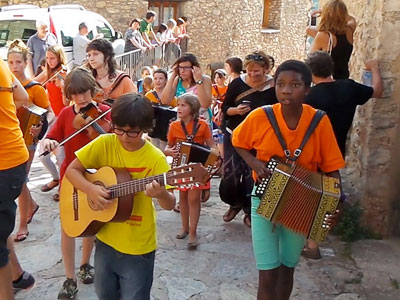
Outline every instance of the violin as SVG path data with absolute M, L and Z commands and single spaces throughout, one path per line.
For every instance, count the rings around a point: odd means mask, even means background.
M 84 130 L 86 134 L 91 140 L 94 139 L 101 134 L 104 134 L 111 131 L 111 124 L 109 120 L 102 118 L 94 122 L 92 121 L 98 118 L 98 117 L 104 113 L 97 106 L 91 103 L 85 107 L 80 109 L 79 113 L 75 117 L 73 121 L 73 127 L 78 130 L 84 127 L 90 122 L 93 123 Z
M 44 86 L 43 87 L 49 82 L 57 83 L 56 82 L 57 79 L 63 81 L 63 83 L 65 79 L 64 79 L 68 71 L 67 66 L 73 59 L 69 60 L 66 65 L 60 65 L 52 75 L 40 85 Z

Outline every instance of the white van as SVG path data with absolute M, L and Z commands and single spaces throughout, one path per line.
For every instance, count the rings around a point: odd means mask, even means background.
M 20 38 L 26 43 L 30 36 L 36 33 L 36 20 L 40 19 L 44 20 L 48 19 L 49 31 L 56 36 L 59 44 L 63 46 L 69 62 L 72 57 L 72 46 L 74 37 L 78 34 L 78 27 L 80 23 L 85 22 L 88 26 L 89 33 L 87 38 L 91 39 L 98 34 L 102 34 L 104 38 L 112 42 L 117 55 L 123 53 L 125 43 L 121 33 L 115 31 L 109 22 L 99 14 L 86 10 L 83 6 L 73 4 L 69 5 L 54 5 L 44 9 L 34 5 L 16 5 L 0 7 L 0 54 L 3 59 L 6 59 L 8 49 L 7 44 L 15 39 Z

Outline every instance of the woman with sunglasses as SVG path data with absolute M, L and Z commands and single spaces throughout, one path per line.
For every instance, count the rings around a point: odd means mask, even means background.
M 219 188 L 220 196 L 222 201 L 230 205 L 229 210 L 224 214 L 223 219 L 226 222 L 230 222 L 243 209 L 244 213 L 244 217 L 243 221 L 247 226 L 251 226 L 250 214 L 251 202 L 250 196 L 254 182 L 251 176 L 251 172 L 248 166 L 235 150 L 232 145 L 231 140 L 232 131 L 245 119 L 249 112 L 261 106 L 277 103 L 277 99 L 275 94 L 273 81 L 272 77 L 268 75 L 271 69 L 271 62 L 268 56 L 262 51 L 255 51 L 245 57 L 244 66 L 246 73 L 242 74 L 230 83 L 222 106 L 222 110 L 224 117 L 222 128 L 224 135 L 223 147 L 224 151 L 224 157 L 223 176 Z

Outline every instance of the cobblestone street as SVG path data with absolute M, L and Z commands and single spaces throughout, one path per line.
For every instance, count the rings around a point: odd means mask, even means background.
M 198 232 L 200 245 L 196 251 L 187 251 L 186 240 L 177 240 L 175 236 L 180 227 L 180 215 L 172 211 L 158 211 L 158 237 L 159 247 L 156 258 L 154 282 L 152 292 L 152 298 L 161 300 L 202 299 L 247 300 L 256 299 L 257 282 L 258 278 L 252 251 L 250 229 L 243 224 L 241 213 L 232 223 L 224 223 L 221 217 L 228 207 L 220 201 L 218 195 L 218 179 L 214 179 L 212 187 L 212 198 L 203 205 Z M 348 246 L 331 237 L 322 247 L 322 259 L 318 261 L 302 260 L 295 274 L 295 284 L 291 299 L 303 300 L 346 299 L 400 299 L 399 283 L 400 279 L 400 240 L 376 241 L 360 241 Z M 17 294 L 16 299 L 35 299 L 46 300 L 55 299 L 64 279 L 60 247 L 60 225 L 58 215 L 58 204 L 51 199 L 53 192 L 45 193 L 40 192 L 40 186 L 49 180 L 49 175 L 45 174 L 40 163 L 35 159 L 32 168 L 29 184 L 34 198 L 41 206 L 29 227 L 30 234 L 27 240 L 16 244 L 16 251 L 22 266 L 26 270 L 33 273 L 36 279 L 36 286 L 29 291 L 22 291 Z M 79 284 L 79 291 L 76 299 L 87 300 L 97 299 L 92 285 Z M 78 248 L 76 269 L 78 269 L 80 252 Z

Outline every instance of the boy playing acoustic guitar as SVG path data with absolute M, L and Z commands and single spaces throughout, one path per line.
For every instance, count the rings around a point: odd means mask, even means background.
M 175 195 L 155 181 L 146 185 L 146 190 L 135 194 L 133 210 L 129 219 L 124 222 L 110 222 L 105 224 L 97 234 L 95 257 L 95 266 L 96 270 L 95 283 L 96 293 L 100 300 L 111 299 L 138 300 L 149 300 L 153 277 L 156 242 L 156 233 L 155 210 L 151 198 L 156 198 L 162 208 L 169 210 L 173 209 L 175 204 Z M 143 139 L 142 134 L 153 127 L 153 109 L 151 103 L 142 96 L 135 94 L 126 94 L 118 98 L 113 105 L 111 113 L 114 134 L 104 134 L 75 153 L 77 158 L 73 161 L 66 171 L 66 175 L 75 188 L 84 192 L 93 203 L 97 209 L 102 210 L 111 206 L 109 190 L 102 186 L 93 184 L 85 178 L 84 173 L 86 168 L 94 168 L 98 169 L 105 166 L 116 168 L 124 168 L 129 171 L 132 178 L 139 179 L 167 172 L 170 168 L 163 153 L 149 142 Z

